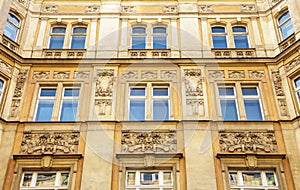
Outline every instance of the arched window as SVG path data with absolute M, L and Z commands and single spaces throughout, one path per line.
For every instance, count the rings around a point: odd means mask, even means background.
M 225 27 L 219 26 L 215 26 L 211 28 L 212 37 L 213 45 L 214 48 L 227 48 L 227 35 Z
M 131 41 L 131 48 L 134 49 L 145 49 L 146 47 L 146 36 L 147 36 L 146 32 L 146 28 L 141 26 L 137 26 L 132 28 Z
M 17 39 L 17 36 L 19 32 L 20 28 L 20 19 L 13 14 L 9 12 L 6 24 L 4 31 L 4 35 L 8 37 L 10 39 L 14 41 L 18 40 Z
M 65 36 L 66 28 L 65 26 L 56 26 L 58 27 L 53 27 L 51 30 L 49 46 L 49 49 L 62 49 L 64 44 L 64 40 Z
M 289 11 L 287 11 L 281 15 L 278 19 L 278 23 L 281 35 L 281 36 L 283 40 L 287 38 L 292 34 L 294 33 L 294 31 L 290 16 Z
M 85 49 L 86 36 L 87 28 L 85 27 L 79 26 L 81 27 L 74 27 L 72 31 L 71 40 L 71 49 Z
M 165 27 L 155 27 L 154 26 L 152 35 L 153 43 L 153 49 L 166 49 L 167 47 L 167 31 Z
M 233 36 L 234 40 L 235 48 L 249 48 L 248 37 L 248 33 L 246 27 L 242 26 L 236 26 L 232 27 Z

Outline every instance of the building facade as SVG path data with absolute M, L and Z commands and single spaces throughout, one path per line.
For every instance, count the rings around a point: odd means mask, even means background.
M 1 0 L 0 5 L 0 138 L 0 187 L 5 190 L 53 189 L 112 190 L 255 190 L 300 190 L 300 58 L 300 2 L 296 0 L 209 0 L 168 0 L 164 1 L 150 0 L 135 1 L 129 0 Z

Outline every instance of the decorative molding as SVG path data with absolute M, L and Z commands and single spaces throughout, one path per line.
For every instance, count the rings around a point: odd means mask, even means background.
M 216 79 L 225 78 L 225 74 L 224 70 L 209 70 L 208 72 L 208 76 L 211 80 L 212 77 L 212 79 Z
M 283 89 L 282 80 L 280 74 L 278 70 L 271 70 L 271 74 L 272 74 L 274 89 L 275 87 L 276 96 L 283 96 L 285 95 Z
M 13 97 L 15 98 L 19 98 L 22 97 L 23 92 L 25 84 L 25 82 L 27 77 L 28 71 L 28 69 L 21 69 L 18 74 L 16 86 L 15 88 Z
M 162 70 L 160 73 L 161 80 L 162 79 L 175 79 L 177 76 L 177 71 L 173 70 Z
M 96 89 L 95 94 L 96 97 L 111 97 L 112 95 L 114 79 L 114 70 L 112 69 L 100 69 L 102 70 L 98 70 L 97 73 Z
M 85 13 L 99 13 L 100 11 L 100 6 L 95 5 L 92 5 L 87 7 L 86 6 Z
M 265 78 L 265 72 L 262 70 L 249 70 L 248 72 L 249 78 L 255 78 L 253 79 L 260 78 Z
M 141 78 L 144 79 L 157 79 L 158 76 L 157 71 L 150 70 L 152 71 L 142 71 L 141 74 Z
M 49 13 L 58 13 L 58 5 L 48 4 L 46 5 L 44 5 L 43 10 L 44 12 Z
M 122 73 L 122 77 L 121 75 L 122 79 L 138 79 L 138 71 L 125 71 L 123 72 Z
M 41 167 L 44 168 L 51 168 L 53 164 L 53 157 L 51 156 L 43 156 L 41 160 Z
M 122 152 L 176 152 L 176 147 L 177 143 L 176 136 L 176 132 L 122 132 L 122 138 L 121 142 L 122 146 Z
M 199 69 L 184 69 L 185 80 L 185 84 L 186 90 L 185 92 L 186 96 L 203 96 L 203 83 L 202 85 L 203 80 L 199 77 L 201 77 L 201 70 Z
M 53 78 L 54 79 L 69 79 L 70 77 L 70 71 L 54 71 Z
M 13 117 L 14 118 L 19 116 L 20 112 L 20 101 L 22 100 L 18 99 L 13 99 L 12 102 L 10 112 L 9 117 Z
M 287 72 L 288 72 L 297 66 L 300 65 L 300 56 L 297 57 L 293 59 L 293 60 L 289 62 L 285 65 Z
M 257 166 L 257 160 L 256 155 L 247 155 L 247 157 L 245 159 L 246 166 L 249 168 L 256 168 Z
M 50 73 L 50 71 L 34 71 L 33 74 L 32 79 L 36 79 L 34 80 L 39 79 L 49 79 Z
M 199 5 L 199 12 L 202 13 L 212 13 L 213 11 L 213 6 L 211 5 Z
M 241 8 L 241 12 L 256 12 L 257 10 L 256 5 L 254 4 L 242 4 L 240 10 Z
M 63 154 L 76 153 L 78 148 L 80 135 L 79 132 L 59 132 L 55 133 L 51 132 L 45 133 L 35 133 L 27 132 L 29 133 L 24 133 L 21 145 L 20 152 L 22 154 Z
M 7 63 L 4 61 L 0 59 L 0 70 L 6 73 L 11 74 L 12 72 L 12 66 Z
M 219 140 L 221 152 L 226 152 L 262 152 L 260 151 L 267 153 L 273 152 L 277 152 L 278 151 L 277 146 L 277 144 L 275 136 L 273 132 L 220 132 Z
M 112 105 L 112 100 L 110 99 L 97 99 L 99 100 L 95 100 L 95 104 L 98 108 L 98 114 L 103 116 L 106 115 L 111 115 Z
M 144 166 L 147 167 L 151 167 L 155 166 L 155 157 L 151 155 L 145 155 L 144 160 Z
M 278 102 L 279 107 L 281 116 L 288 116 L 288 112 L 287 103 L 285 99 L 279 99 Z
M 121 6 L 121 13 L 135 13 L 136 11 L 136 7 L 134 6 Z
M 229 70 L 228 73 L 228 77 L 231 78 L 245 78 L 245 71 L 243 70 Z
M 202 99 L 188 99 L 187 101 L 186 99 L 186 104 L 188 108 L 187 111 L 187 115 L 204 115 L 204 100 Z
M 176 5 L 167 5 L 163 7 L 163 12 L 166 13 L 174 13 L 172 14 L 177 13 L 178 13 L 178 6 Z
M 74 71 L 74 74 L 73 79 L 89 79 L 90 77 L 90 72 L 88 71 Z

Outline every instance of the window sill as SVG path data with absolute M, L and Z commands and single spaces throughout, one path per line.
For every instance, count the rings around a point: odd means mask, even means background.
M 293 34 L 291 35 L 278 44 L 280 48 L 281 51 L 283 51 L 293 44 L 296 40 L 295 34 Z
M 19 44 L 9 38 L 4 35 L 2 37 L 2 44 L 3 44 L 7 47 L 15 52 L 17 52 L 19 49 Z
M 171 51 L 170 49 L 128 49 L 130 57 L 135 58 L 166 58 L 170 57 Z
M 212 48 L 211 50 L 215 56 L 215 58 L 252 58 L 256 57 L 256 55 L 255 48 Z
M 81 58 L 85 56 L 86 50 L 87 49 L 43 49 L 43 57 L 46 58 Z

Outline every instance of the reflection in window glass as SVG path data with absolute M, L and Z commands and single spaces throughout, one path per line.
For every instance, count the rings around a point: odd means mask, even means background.
M 62 49 L 63 47 L 65 35 L 66 29 L 65 27 L 53 27 L 51 33 L 50 38 L 49 49 Z
M 84 27 L 76 27 L 78 28 L 73 28 L 73 31 L 71 41 L 71 49 L 83 49 L 85 48 L 86 36 L 86 28 Z
M 42 88 L 40 91 L 39 97 L 37 103 L 37 110 L 36 112 L 35 121 L 51 121 L 54 105 L 54 103 L 56 95 L 56 89 Z
M 14 41 L 16 41 L 17 36 L 20 28 L 20 21 L 14 14 L 10 13 L 9 12 L 5 28 L 4 29 L 4 35 L 8 37 L 10 39 Z
M 220 27 L 218 26 L 216 27 L 212 27 L 211 29 L 212 37 L 213 47 L 216 48 L 227 48 L 227 42 L 226 31 L 224 27 Z
M 283 15 L 278 18 L 278 22 L 282 38 L 282 39 L 286 39 L 287 38 L 294 33 L 293 25 L 292 24 L 292 20 L 291 22 L 289 11 L 288 11 L 283 14 Z
M 77 88 L 65 88 L 64 91 L 62 103 L 60 117 L 60 121 L 75 121 L 76 119 L 78 107 L 79 93 L 80 90 Z

